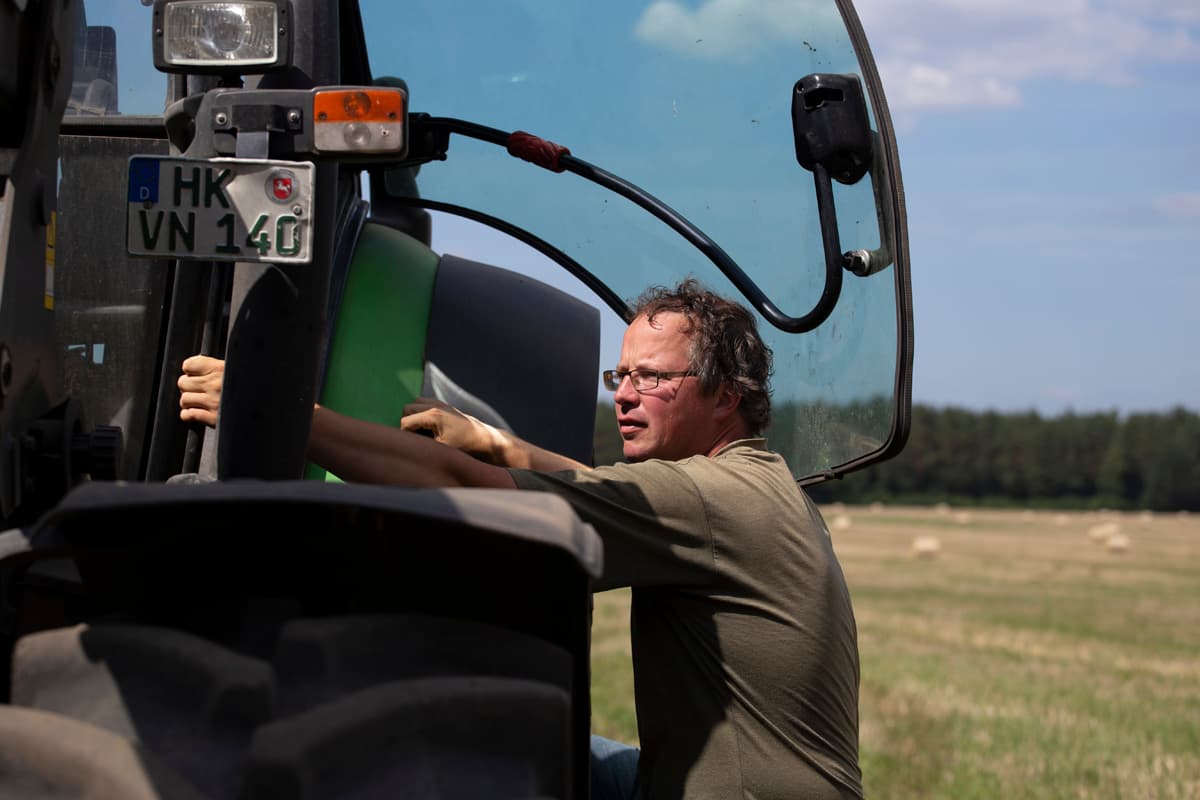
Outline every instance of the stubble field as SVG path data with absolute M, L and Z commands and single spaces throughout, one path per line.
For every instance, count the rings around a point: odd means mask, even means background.
M 1052 798 L 1200 800 L 1200 515 L 1084 513 L 830 506 L 823 509 L 854 600 L 861 656 L 861 762 L 867 796 L 873 798 Z M 628 591 L 597 594 L 593 630 L 593 730 L 613 738 L 637 741 L 628 648 Z

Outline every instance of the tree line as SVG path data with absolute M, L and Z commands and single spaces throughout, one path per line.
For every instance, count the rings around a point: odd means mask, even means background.
M 1004 413 L 918 405 L 913 408 L 911 431 L 905 450 L 894 459 L 807 489 L 818 502 L 879 502 L 996 505 L 1016 504 L 1066 508 L 1098 508 L 1200 511 L 1200 415 L 1182 408 L 1160 413 L 1140 413 L 1122 416 L 1114 412 L 1042 416 L 1036 412 Z M 596 463 L 611 463 L 620 458 L 620 441 L 612 426 L 612 406 L 602 406 L 597 413 Z M 797 418 L 780 408 L 776 418 Z

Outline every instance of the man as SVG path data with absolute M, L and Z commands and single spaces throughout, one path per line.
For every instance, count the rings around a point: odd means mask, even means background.
M 641 754 L 606 741 L 593 744 L 594 796 L 665 798 L 860 798 L 862 793 L 857 751 L 859 669 L 855 626 L 846 585 L 818 511 L 796 484 L 781 457 L 766 450 L 761 434 L 769 418 L 770 351 L 759 337 L 751 313 L 687 280 L 673 290 L 653 289 L 637 301 L 617 368 L 605 373 L 628 463 L 594 469 L 534 446 L 439 404 L 420 401 L 407 408 L 401 430 L 380 428 L 318 408 L 314 413 L 309 457 L 346 480 L 424 486 L 486 486 L 555 492 L 598 531 L 605 544 L 605 571 L 595 589 L 632 586 L 631 634 Z M 189 373 L 179 380 L 186 397 L 206 376 Z M 619 767 L 636 759 L 636 777 L 622 778 Z M 434 440 L 410 432 L 433 432 Z

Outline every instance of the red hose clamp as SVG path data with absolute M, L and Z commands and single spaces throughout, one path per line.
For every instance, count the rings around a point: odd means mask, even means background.
M 549 170 L 559 173 L 564 171 L 565 167 L 560 164 L 560 157 L 571 154 L 569 149 L 563 146 L 522 131 L 517 131 L 510 134 L 508 138 L 506 148 L 509 154 L 522 159 Z

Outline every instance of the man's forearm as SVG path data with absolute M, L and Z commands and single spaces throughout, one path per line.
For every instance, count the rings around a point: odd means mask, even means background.
M 314 411 L 308 449 L 310 459 L 344 480 L 357 482 L 422 487 L 472 486 L 498 488 L 516 488 L 511 476 L 502 468 L 484 463 L 467 454 L 423 436 L 392 428 L 351 418 L 318 406 Z
M 550 472 L 569 470 L 589 470 L 591 467 L 568 457 L 536 446 L 506 431 L 496 430 L 497 446 L 494 451 L 493 463 L 501 464 L 508 467 Z
M 535 446 L 508 431 L 496 427 L 434 398 L 421 397 L 406 405 L 400 422 L 401 428 L 408 431 L 427 432 L 439 441 L 491 464 L 505 467 L 531 469 L 542 471 L 586 470 L 590 467 L 565 456 Z

